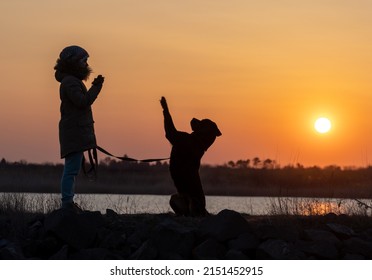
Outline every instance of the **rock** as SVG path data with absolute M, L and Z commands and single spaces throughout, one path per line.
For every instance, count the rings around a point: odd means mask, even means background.
M 360 235 L 361 238 L 367 241 L 368 241 L 372 242 L 372 228 L 368 228 L 370 229 L 367 229 L 363 231 L 362 232 Z
M 150 239 L 155 246 L 158 252 L 160 259 L 170 259 L 175 257 L 183 259 L 189 259 L 191 256 L 191 252 L 193 248 L 195 240 L 195 230 L 191 228 L 185 227 L 171 220 L 166 219 L 156 227 Z
M 67 260 L 68 258 L 68 245 L 64 245 L 60 250 L 49 258 L 49 260 Z
M 327 220 L 332 221 L 337 219 L 338 217 L 338 215 L 332 212 L 328 213 L 325 215 L 324 216 Z
M 248 232 L 240 235 L 235 239 L 230 240 L 228 243 L 228 248 L 231 250 L 235 250 L 240 251 L 248 255 L 253 255 L 255 252 L 259 244 L 259 240 L 258 239 L 254 234 Z
M 0 239 L 0 249 L 5 247 L 10 244 L 12 243 L 8 240 L 6 239 Z
M 363 256 L 359 254 L 354 254 L 346 253 L 344 257 L 343 256 L 343 260 L 364 260 L 367 259 Z
M 107 218 L 117 218 L 121 216 L 114 211 L 115 210 L 110 209 L 106 209 L 106 214 Z
M 280 239 L 284 240 L 288 242 L 293 242 L 298 239 L 299 235 L 297 228 L 292 225 L 277 225 L 267 224 L 263 224 L 259 226 L 258 226 L 256 230 L 257 234 L 256 235 L 261 239 L 259 240 L 264 241 L 270 239 Z
M 257 235 L 260 239 L 261 241 L 265 241 L 269 239 L 280 239 L 280 235 L 276 227 L 270 224 L 264 224 L 259 226 L 258 227 L 256 231 L 257 231 Z
M 141 222 L 136 222 L 134 225 L 132 221 L 131 223 L 127 221 L 123 224 L 127 227 L 126 232 L 127 238 L 127 242 L 132 249 L 135 250 L 139 248 L 143 243 L 149 239 L 152 234 L 152 232 L 156 226 L 158 224 L 154 225 L 151 225 L 145 221 Z
M 327 259 L 334 260 L 339 258 L 339 253 L 335 245 L 331 243 L 324 241 L 305 241 L 301 240 L 296 243 L 296 247 L 301 251 L 307 255 L 313 256 L 318 259 Z
M 20 248 L 15 244 L 14 243 L 4 239 L 1 239 L 0 254 L 0 259 L 3 260 L 21 260 L 25 258 Z
M 193 255 L 195 259 L 204 260 L 214 260 L 221 259 L 225 256 L 226 250 L 225 246 L 216 240 L 216 239 L 211 238 L 206 240 L 195 248 L 194 247 L 193 254 Z
M 224 259 L 231 260 L 247 260 L 249 259 L 247 255 L 245 255 L 242 251 L 231 249 L 226 253 Z
M 346 253 L 357 254 L 361 255 L 368 259 L 372 259 L 372 242 L 366 241 L 359 238 L 353 237 L 349 239 L 348 239 L 343 242 L 344 244 L 344 249 Z
M 5 236 L 7 236 L 11 234 L 12 228 L 12 223 L 11 219 L 10 219 L 6 217 L 0 217 L 0 239 L 2 235 Z
M 137 249 L 130 257 L 130 259 L 137 260 L 153 260 L 157 259 L 157 254 L 158 256 L 157 250 L 151 241 L 147 240 L 146 242 L 142 244 L 142 246 Z
M 83 249 L 71 255 L 69 259 L 74 260 L 117 260 L 122 258 L 119 255 L 115 254 L 111 251 L 104 248 L 90 248 L 88 249 Z
M 42 238 L 42 237 L 45 233 L 44 228 L 42 221 L 38 220 L 37 220 L 30 225 L 28 229 L 28 237 L 33 239 L 37 239 Z
M 298 250 L 291 244 L 285 241 L 281 240 L 276 240 L 270 239 L 260 244 L 257 250 L 257 259 L 264 259 L 287 260 L 305 259 L 305 254 Z
M 17 252 L 18 251 L 14 250 L 15 249 L 10 247 L 0 248 L 0 259 L 3 260 L 20 260 L 24 259 L 22 255 Z
M 126 244 L 125 234 L 118 232 L 115 231 L 107 233 L 99 243 L 99 247 L 109 249 L 117 249 L 119 250 L 125 246 Z
M 55 254 L 61 249 L 62 245 L 61 243 L 56 237 L 52 236 L 46 236 L 40 239 L 31 239 L 26 242 L 23 247 L 23 251 L 26 257 L 29 258 L 33 258 L 48 259 L 53 255 Z
M 241 234 L 247 232 L 251 231 L 251 227 L 243 216 L 237 212 L 230 210 L 225 209 L 218 213 L 217 215 L 208 217 L 201 222 L 200 231 L 202 237 L 207 238 L 214 238 L 219 241 L 223 242 L 235 238 Z
M 355 220 L 355 228 L 347 225 L 353 224 L 354 217 L 327 216 L 301 217 L 295 216 L 249 217 L 248 221 L 239 213 L 229 210 L 224 210 L 217 214 L 205 218 L 177 217 L 170 214 L 150 214 L 120 215 L 108 209 L 105 216 L 98 212 L 85 211 L 79 214 L 68 211 L 57 210 L 47 215 L 29 215 L 1 217 L 0 224 L 5 226 L 0 229 L 0 259 L 49 259 L 53 260 L 76 259 L 136 259 L 140 260 L 171 259 L 275 259 L 280 260 L 303 259 L 346 259 L 351 260 L 372 259 L 372 218 L 366 216 L 364 221 Z
M 142 246 L 143 242 L 143 241 L 139 235 L 135 233 L 132 234 L 132 235 L 128 237 L 127 242 L 130 248 L 133 248 L 131 249 L 135 250 Z
M 337 244 L 340 243 L 340 240 L 332 233 L 328 231 L 323 230 L 311 229 L 306 229 L 308 230 L 304 230 L 304 233 L 305 239 L 313 241 L 323 241 L 328 242 L 333 244 Z
M 46 217 L 44 226 L 46 231 L 52 233 L 60 239 L 65 243 L 74 248 L 78 249 L 87 248 L 93 245 L 96 236 L 97 230 L 99 226 L 103 225 L 103 221 L 102 216 L 99 212 L 93 212 L 85 211 L 82 213 L 77 214 L 72 211 L 67 211 L 63 209 L 60 209 L 53 212 Z
M 354 230 L 344 225 L 337 224 L 335 223 L 329 223 L 325 225 L 338 237 L 342 239 L 350 238 L 351 237 L 355 235 L 355 234 Z

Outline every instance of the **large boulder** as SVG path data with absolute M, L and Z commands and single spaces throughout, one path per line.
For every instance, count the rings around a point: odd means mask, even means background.
M 130 257 L 130 259 L 139 260 L 152 260 L 157 259 L 158 254 L 157 250 L 153 244 L 150 240 L 148 240 L 142 244 Z
M 52 234 L 58 238 L 64 243 L 76 249 L 90 248 L 95 240 L 98 228 L 103 225 L 104 221 L 102 216 L 100 212 L 95 212 L 85 211 L 81 213 L 74 213 L 76 212 L 60 209 L 49 214 L 46 218 L 44 223 L 45 231 Z
M 256 250 L 259 245 L 259 239 L 253 234 L 249 232 L 245 232 L 247 233 L 240 234 L 237 238 L 233 239 L 228 242 L 228 248 L 231 250 L 240 251 L 247 255 L 254 255 Z
M 195 230 L 192 228 L 184 226 L 170 219 L 166 219 L 158 225 L 154 230 L 150 239 L 154 245 L 158 252 L 158 259 L 189 259 L 191 256 L 192 248 L 194 247 L 195 239 Z
M 337 247 L 333 244 L 329 242 L 323 241 L 309 241 L 299 240 L 296 244 L 297 248 L 303 252 L 307 255 L 311 256 L 317 259 L 331 259 L 329 260 L 339 259 L 339 253 Z
M 218 213 L 217 215 L 208 217 L 201 222 L 200 229 L 201 236 L 205 239 L 206 238 L 213 238 L 221 242 L 227 241 L 235 238 L 244 233 L 251 231 L 251 227 L 245 218 L 239 213 L 231 210 L 225 209 Z
M 349 238 L 356 235 L 353 229 L 344 225 L 339 224 L 335 223 L 329 223 L 325 225 L 339 238 L 344 239 Z
M 19 260 L 24 259 L 24 257 L 23 253 L 17 244 L 5 239 L 0 239 L 0 259 L 3 260 Z
M 340 243 L 340 240 L 331 232 L 325 230 L 313 229 L 307 229 L 303 232 L 305 240 L 318 241 L 322 241 L 337 245 L 338 244 Z
M 211 238 L 206 240 L 197 246 L 193 251 L 193 255 L 195 259 L 204 260 L 212 260 L 223 259 L 226 253 L 226 247 L 215 239 Z
M 372 259 L 372 242 L 363 240 L 359 238 L 355 237 L 351 237 L 353 238 L 348 239 L 343 242 L 345 252 L 353 254 L 361 255 L 367 258 L 368 259 Z
M 270 239 L 260 244 L 257 250 L 257 259 L 263 259 L 286 260 L 296 260 L 305 259 L 305 254 L 300 251 L 296 249 L 294 245 L 283 240 L 278 240 Z
M 195 229 L 178 223 L 172 219 L 166 218 L 162 221 L 149 232 L 146 240 L 142 243 L 140 238 L 137 238 L 133 235 L 128 238 L 128 246 L 136 250 L 134 252 L 130 257 L 132 259 L 190 259 L 192 250 L 195 242 Z M 137 245 L 141 242 L 140 246 Z

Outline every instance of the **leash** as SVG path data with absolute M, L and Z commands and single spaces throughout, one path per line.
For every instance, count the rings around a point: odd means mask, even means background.
M 107 155 L 123 161 L 140 162 L 156 162 L 170 159 L 168 158 L 162 158 L 140 159 L 136 159 L 125 156 L 124 157 L 116 156 L 101 147 L 97 145 L 95 148 L 87 150 L 88 154 L 88 155 L 90 167 L 87 171 L 86 166 L 86 161 L 85 156 L 83 156 L 82 167 L 82 169 L 84 173 L 89 179 L 94 180 L 95 180 L 97 176 L 98 158 L 97 154 L 97 150 Z
M 105 154 L 109 156 L 114 157 L 121 160 L 126 161 L 144 162 L 155 162 L 160 161 L 167 160 L 170 158 L 160 158 L 142 159 L 136 159 L 125 156 L 123 157 L 116 156 L 110 153 L 101 147 L 100 146 L 96 146 L 95 150 L 96 149 Z
M 98 159 L 97 155 L 97 151 L 94 147 L 94 149 L 90 149 L 87 151 L 89 160 L 89 164 L 90 166 L 88 170 L 86 168 L 86 159 L 84 153 L 83 156 L 82 163 L 81 165 L 84 175 L 93 181 L 96 180 L 97 175 Z

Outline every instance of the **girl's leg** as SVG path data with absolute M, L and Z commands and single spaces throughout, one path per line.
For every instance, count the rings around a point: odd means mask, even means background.
M 61 181 L 62 208 L 63 207 L 68 205 L 72 203 L 73 201 L 74 195 L 75 181 L 75 177 L 78 175 L 81 168 L 82 161 L 83 157 L 83 152 L 75 152 L 77 153 L 72 153 L 66 156 L 65 158 L 65 162 L 64 169 Z

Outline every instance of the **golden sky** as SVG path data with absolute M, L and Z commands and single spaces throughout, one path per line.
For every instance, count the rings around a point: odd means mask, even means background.
M 53 68 L 60 51 L 66 46 L 75 44 L 84 47 L 90 54 L 89 62 L 94 72 L 87 84 L 98 74 L 103 74 L 106 78 L 103 90 L 93 106 L 98 144 L 118 155 L 127 154 L 135 158 L 164 157 L 169 156 L 170 146 L 164 136 L 160 96 L 166 96 L 177 129 L 190 132 L 190 118 L 209 118 L 215 121 L 223 134 L 207 152 L 202 163 L 221 164 L 229 161 L 256 157 L 274 159 L 282 165 L 300 163 L 306 166 L 317 165 L 364 166 L 372 162 L 372 120 L 370 116 L 372 101 L 372 1 L 320 0 L 270 0 L 264 1 L 234 0 L 145 0 L 71 1 L 13 0 L 0 2 L 0 78 L 0 157 L 10 161 L 25 160 L 29 162 L 60 162 L 58 136 L 59 106 L 59 84 L 55 81 Z M 319 135 L 312 125 L 321 116 L 328 117 L 332 123 L 331 132 Z

